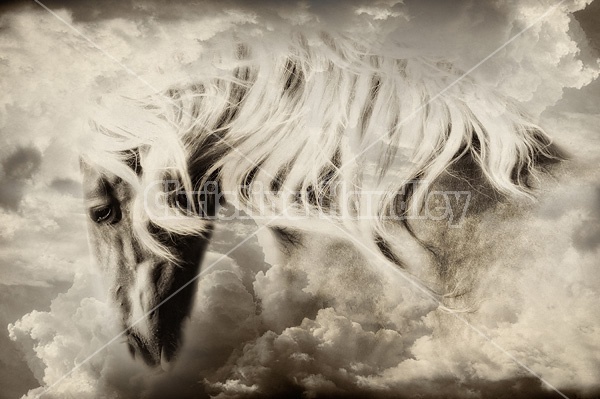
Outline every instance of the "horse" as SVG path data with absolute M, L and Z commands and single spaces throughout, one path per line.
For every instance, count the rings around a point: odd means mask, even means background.
M 108 276 L 110 297 L 118 309 L 130 352 L 150 366 L 168 366 L 181 348 L 182 326 L 192 307 L 197 275 L 222 206 L 231 206 L 251 216 L 262 228 L 262 245 L 273 250 L 275 262 L 294 262 L 296 254 L 324 241 L 323 256 L 333 256 L 336 250 L 352 250 L 361 255 L 360 262 L 410 279 L 448 311 L 471 309 L 470 294 L 483 267 L 475 260 L 485 248 L 479 234 L 492 223 L 517 218 L 567 156 L 516 102 L 464 75 L 446 60 L 423 57 L 402 58 L 345 35 L 296 33 L 278 43 L 233 41 L 206 50 L 205 63 L 191 82 L 176 83 L 159 94 L 135 99 L 118 96 L 103 98 L 90 123 L 94 141 L 83 151 L 81 159 L 91 247 L 103 272 Z

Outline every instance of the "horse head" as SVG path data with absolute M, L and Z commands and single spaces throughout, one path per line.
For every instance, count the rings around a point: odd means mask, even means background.
M 210 222 L 204 222 L 202 233 L 175 233 L 159 223 L 140 217 L 136 208 L 140 193 L 132 183 L 101 167 L 82 161 L 85 205 L 87 209 L 90 241 L 91 248 L 106 279 L 111 300 L 118 310 L 130 352 L 133 357 L 141 357 L 145 363 L 151 366 L 161 365 L 164 370 L 176 354 L 181 341 L 183 323 L 191 311 L 200 264 L 208 245 L 212 227 Z M 180 191 L 168 200 L 179 206 L 192 196 Z M 195 216 L 214 215 L 214 206 L 210 210 L 205 205 Z M 140 178 L 143 173 L 139 165 L 135 171 Z M 166 184 L 172 180 L 152 184 Z

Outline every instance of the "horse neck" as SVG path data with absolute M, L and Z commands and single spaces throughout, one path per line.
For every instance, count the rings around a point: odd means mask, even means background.
M 397 237 L 403 237 L 402 242 L 391 242 L 391 251 L 402 253 L 402 248 L 409 256 L 404 257 L 403 266 L 437 292 L 459 299 L 457 307 L 468 305 L 468 293 L 473 291 L 480 275 L 485 271 L 485 265 L 494 252 L 490 250 L 490 242 L 496 227 L 504 221 L 514 217 L 519 207 L 513 204 L 495 190 L 483 175 L 480 169 L 471 158 L 466 156 L 460 159 L 446 170 L 430 187 L 429 193 L 434 195 L 426 197 L 425 202 L 417 217 L 407 216 L 406 220 L 395 224 L 392 229 Z

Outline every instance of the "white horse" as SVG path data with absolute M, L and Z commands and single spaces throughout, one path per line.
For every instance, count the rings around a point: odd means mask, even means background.
M 218 205 L 226 202 L 254 217 L 268 234 L 260 242 L 278 247 L 277 262 L 293 262 L 297 253 L 319 244 L 324 257 L 349 248 L 360 254 L 365 265 L 382 264 L 408 278 L 439 301 L 442 308 L 466 309 L 473 305 L 468 295 L 476 286 L 483 243 L 478 238 L 492 224 L 516 218 L 552 169 L 564 158 L 548 136 L 526 116 L 514 102 L 464 77 L 447 62 L 421 58 L 403 59 L 370 51 L 367 45 L 344 37 L 325 34 L 310 36 L 296 34 L 283 45 L 238 43 L 206 52 L 206 66 L 192 82 L 175 86 L 162 94 L 139 100 L 124 99 L 107 102 L 94 117 L 95 142 L 81 157 L 90 222 L 90 236 L 96 258 L 111 281 L 111 295 L 121 314 L 131 353 L 140 355 L 149 366 L 172 361 L 181 343 L 181 326 L 192 307 L 196 276 L 218 214 Z

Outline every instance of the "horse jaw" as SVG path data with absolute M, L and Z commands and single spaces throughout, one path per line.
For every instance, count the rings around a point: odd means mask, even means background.
M 191 312 L 197 285 L 196 281 L 202 259 L 208 245 L 209 236 L 170 236 L 163 244 L 176 254 L 179 262 L 175 264 L 152 253 L 134 235 L 131 207 L 134 195 L 128 184 L 107 172 L 102 173 L 88 165 L 82 165 L 86 205 L 91 209 L 99 203 L 112 203 L 119 208 L 120 219 L 108 224 L 97 223 L 89 219 L 88 224 L 89 240 L 92 252 L 101 272 L 112 303 L 118 312 L 131 355 L 142 360 L 151 367 L 160 366 L 167 370 L 171 361 L 175 358 L 181 342 L 183 324 Z M 157 235 L 165 233 L 160 231 L 152 231 Z
M 191 265 L 181 266 L 153 260 L 147 260 L 137 265 L 134 277 L 129 289 L 123 290 L 123 294 L 115 297 L 123 319 L 123 327 L 126 332 L 130 351 L 134 357 L 141 357 L 144 362 L 150 366 L 160 366 L 167 370 L 171 362 L 175 357 L 180 345 L 182 328 L 191 311 L 196 289 L 196 276 L 199 268 Z

